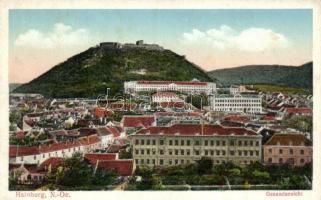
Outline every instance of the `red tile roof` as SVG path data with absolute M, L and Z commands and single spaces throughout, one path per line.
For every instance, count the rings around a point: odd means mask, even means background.
M 162 102 L 158 105 L 160 105 L 160 107 L 165 108 L 181 108 L 179 109 L 183 108 L 187 108 L 189 107 L 188 104 L 184 103 L 186 102 L 176 101 L 178 102 Z
M 225 116 L 224 120 L 236 122 L 241 122 L 245 123 L 250 121 L 249 117 L 238 115 L 231 115 L 226 117 Z
M 25 136 L 25 135 L 24 131 L 17 131 L 15 134 L 16 137 L 19 138 L 24 138 Z
M 50 166 L 52 170 L 54 170 L 58 168 L 58 166 L 62 164 L 64 160 L 64 158 L 56 157 L 51 157 L 47 159 L 40 164 L 40 167 L 42 167 L 46 169 L 48 169 Z
M 312 109 L 310 108 L 287 108 L 286 111 L 287 113 L 292 114 L 301 114 L 305 113 L 308 114 L 312 113 Z
M 176 135 L 176 134 L 189 136 L 194 135 L 202 135 L 202 129 L 200 124 L 176 124 L 170 127 L 151 127 L 144 129 L 142 129 L 135 133 L 135 134 L 140 135 Z M 257 136 L 258 134 L 254 131 L 243 128 L 228 127 L 224 127 L 219 125 L 213 125 L 205 124 L 203 128 L 203 135 L 211 136 L 216 134 L 219 135 L 240 135 L 240 136 L 244 135 Z
M 159 112 L 155 113 L 156 116 L 173 117 L 201 117 L 202 115 L 201 113 L 197 112 Z
M 97 160 L 103 161 L 108 160 L 115 160 L 117 156 L 117 154 L 115 153 L 87 153 L 89 154 L 85 154 L 84 157 L 87 160 L 93 165 L 95 165 L 97 162 Z
M 275 145 L 290 146 L 290 144 L 293 146 L 301 146 L 302 144 L 305 146 L 310 146 L 312 145 L 311 141 L 304 136 L 305 135 L 297 134 L 275 134 L 264 144 L 267 145 Z
M 100 169 L 108 170 L 112 170 L 112 169 L 116 170 L 117 174 L 120 176 L 131 176 L 133 173 L 134 168 L 133 165 L 133 160 L 110 160 L 106 161 L 99 161 L 98 164 L 97 168 Z
M 155 117 L 153 116 L 149 116 L 145 115 L 139 116 L 135 115 L 137 116 L 124 116 L 122 120 L 123 124 L 123 127 L 148 127 L 152 126 L 152 125 L 155 121 Z
M 116 127 L 108 127 L 110 132 L 112 133 L 115 138 L 119 137 L 121 134 L 121 130 L 120 130 Z
M 20 146 L 16 146 L 10 145 L 9 148 L 9 157 L 24 156 L 31 155 L 35 155 L 40 153 L 39 150 L 39 148 L 35 146 L 30 147 Z
M 107 108 L 98 107 L 94 109 L 95 118 L 96 117 L 100 118 L 101 117 L 110 116 L 112 113 L 113 112 L 106 109 Z
M 160 84 L 160 85 L 164 84 L 169 85 L 169 84 L 184 85 L 192 85 L 207 86 L 207 83 L 205 82 L 200 82 L 184 81 L 147 81 L 143 80 L 141 81 L 137 81 L 138 84 Z

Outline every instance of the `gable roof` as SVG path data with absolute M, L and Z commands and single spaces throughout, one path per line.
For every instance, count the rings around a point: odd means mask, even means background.
M 132 116 L 128 115 L 127 116 L 123 116 L 122 123 L 123 121 L 123 127 L 148 127 L 152 125 L 155 121 L 155 117 L 152 115 L 140 115 L 142 116 L 136 115 Z
M 84 155 L 84 158 L 88 161 L 93 165 L 95 165 L 97 162 L 97 160 L 103 161 L 108 160 L 115 160 L 117 156 L 117 154 L 115 153 L 88 153 Z
M 303 135 L 299 134 L 275 134 L 264 144 L 267 145 L 274 145 L 291 146 L 300 146 L 302 145 L 307 146 L 311 146 L 312 144 L 312 142 Z
M 58 157 L 51 157 L 47 159 L 40 164 L 40 167 L 42 167 L 46 169 L 50 168 L 49 167 L 50 165 L 51 169 L 57 169 L 59 165 L 61 165 L 64 160 L 64 158 Z
M 133 173 L 134 168 L 133 166 L 134 164 L 132 159 L 130 160 L 111 160 L 99 161 L 97 167 L 99 169 L 110 170 L 114 169 L 120 177 L 121 176 L 131 176 Z

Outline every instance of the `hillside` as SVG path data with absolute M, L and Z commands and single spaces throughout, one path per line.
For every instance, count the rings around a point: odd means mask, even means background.
M 220 83 L 224 85 L 237 84 L 261 84 L 276 85 L 292 87 L 308 88 L 312 88 L 312 62 L 310 62 L 300 66 L 293 66 L 271 65 L 259 65 L 245 66 L 228 69 L 216 70 L 208 72 L 209 76 L 215 79 Z
M 16 83 L 10 83 L 9 86 L 9 92 L 11 92 L 15 89 L 21 85 L 22 84 Z
M 109 49 L 96 46 L 89 49 L 81 53 L 70 58 L 64 62 L 55 66 L 45 73 L 30 82 L 15 89 L 14 92 L 31 93 L 38 93 L 42 94 L 46 97 L 95 97 L 100 94 L 104 95 L 107 87 L 111 88 L 111 96 L 123 90 L 123 82 L 130 80 L 163 80 L 186 81 L 191 80 L 195 78 L 201 81 L 212 81 L 212 79 L 201 69 L 185 59 L 185 57 L 177 54 L 169 50 L 160 51 L 143 49 Z

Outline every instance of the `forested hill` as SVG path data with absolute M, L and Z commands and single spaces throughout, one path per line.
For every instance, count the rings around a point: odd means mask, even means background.
M 226 69 L 216 70 L 208 72 L 209 76 L 215 79 L 220 83 L 224 85 L 237 84 L 264 84 L 285 86 L 292 87 L 308 88 L 312 88 L 312 74 L 313 63 L 309 62 L 300 66 L 293 66 L 271 65 L 256 65 L 244 66 Z

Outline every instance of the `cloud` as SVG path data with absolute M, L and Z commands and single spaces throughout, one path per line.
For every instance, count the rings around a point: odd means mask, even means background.
M 283 34 L 275 32 L 271 29 L 257 28 L 253 27 L 251 28 L 245 29 L 239 32 L 226 25 L 222 25 L 219 29 L 212 28 L 204 32 L 197 29 L 193 29 L 190 33 L 183 33 L 183 38 L 182 40 L 183 44 L 196 45 L 200 46 L 201 45 L 212 48 L 220 50 L 238 50 L 248 52 L 257 52 L 276 49 L 285 48 L 289 46 L 289 41 Z
M 85 29 L 74 29 L 70 26 L 62 23 L 56 23 L 53 28 L 51 32 L 43 32 L 39 30 L 31 29 L 19 35 L 14 42 L 14 45 L 18 47 L 24 47 L 40 49 L 52 49 L 66 47 L 70 48 L 71 47 L 75 47 L 84 46 L 89 44 L 91 40 L 89 35 L 89 31 Z

